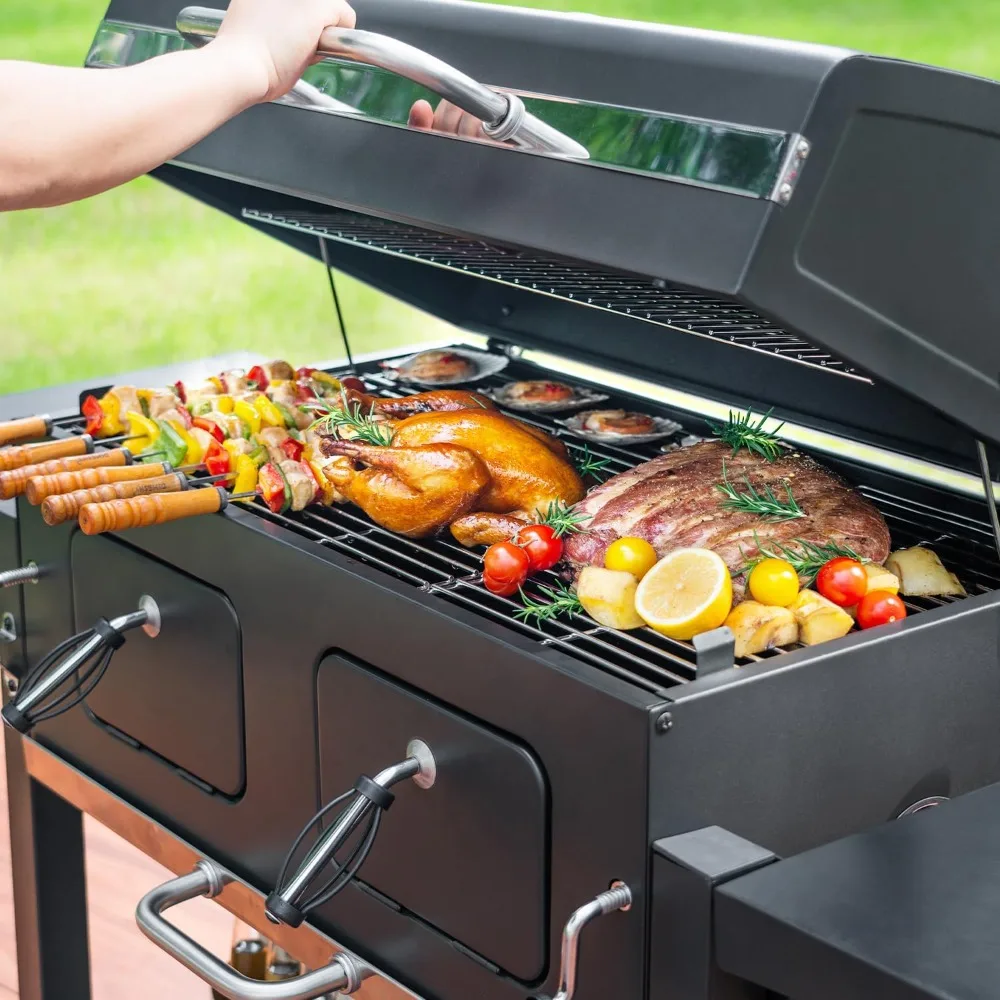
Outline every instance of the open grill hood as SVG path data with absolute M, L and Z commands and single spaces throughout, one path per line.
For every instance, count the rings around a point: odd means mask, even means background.
M 521 94 L 528 109 L 588 149 L 589 159 L 548 155 L 408 129 L 405 115 L 414 98 L 429 93 L 405 79 L 342 60 L 329 60 L 310 72 L 323 97 L 348 102 L 358 112 L 269 105 L 249 110 L 157 173 L 166 181 L 317 256 L 324 236 L 332 265 L 461 326 L 697 391 L 738 405 L 766 400 L 777 413 L 943 464 L 973 468 L 973 437 L 1000 442 L 1000 286 L 995 277 L 999 244 L 1000 85 L 959 74 L 835 49 L 706 32 L 439 0 L 358 0 L 359 26 L 432 53 L 483 82 Z M 177 45 L 178 0 L 113 0 L 88 62 L 95 66 L 122 65 Z

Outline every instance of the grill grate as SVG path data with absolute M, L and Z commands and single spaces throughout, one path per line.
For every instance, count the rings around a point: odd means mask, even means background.
M 490 594 L 480 582 L 481 552 L 462 547 L 448 535 L 428 540 L 413 541 L 380 528 L 355 506 L 319 507 L 288 515 L 273 514 L 259 502 L 244 508 L 259 516 L 457 606 L 646 689 L 658 693 L 697 677 L 696 653 L 691 643 L 669 640 L 648 629 L 620 633 L 600 626 L 585 616 L 566 616 L 537 625 L 515 619 L 520 602 Z M 949 568 L 957 571 L 970 595 L 1000 590 L 1000 577 L 990 524 L 861 483 L 857 488 L 883 511 L 896 548 L 924 543 L 933 546 Z M 626 448 L 583 442 L 547 415 L 533 415 L 526 420 L 561 438 L 573 456 L 581 458 L 585 450 L 608 461 L 607 473 L 615 474 L 658 455 L 663 447 L 680 443 L 690 432 L 683 428 L 665 442 Z M 373 362 L 358 368 L 370 391 L 383 396 L 399 396 L 406 393 Z M 541 377 L 550 373 L 521 361 L 513 361 L 504 372 L 476 385 L 495 389 L 508 380 Z M 607 406 L 657 410 L 674 420 L 684 420 L 684 415 L 614 393 Z M 907 598 L 906 603 L 911 614 L 953 602 L 954 598 Z M 556 574 L 548 573 L 530 581 L 525 590 L 533 598 L 544 600 L 537 587 L 556 583 Z M 79 419 L 56 421 L 63 432 L 79 432 Z M 742 662 L 784 655 L 781 649 Z
M 242 215 L 248 220 L 310 234 L 455 271 L 474 274 L 485 279 L 634 318 L 674 330 L 765 353 L 795 363 L 811 366 L 864 382 L 872 381 L 844 362 L 777 327 L 741 304 L 659 281 L 655 282 L 504 248 L 340 210 L 331 210 L 323 214 L 301 213 L 272 214 L 244 208 Z

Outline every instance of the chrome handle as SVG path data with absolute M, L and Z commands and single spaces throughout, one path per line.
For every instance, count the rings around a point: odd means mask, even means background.
M 572 1000 L 576 990 L 576 978 L 580 935 L 585 927 L 598 917 L 618 911 L 627 911 L 631 906 L 633 897 L 630 888 L 623 883 L 617 883 L 609 890 L 601 894 L 589 903 L 575 911 L 565 926 L 562 942 L 561 965 L 559 991 L 551 1000 Z
M 215 898 L 234 878 L 210 861 L 200 861 L 191 873 L 174 879 L 152 890 L 138 904 L 135 915 L 138 927 L 146 937 L 214 989 L 232 1000 L 313 1000 L 331 993 L 353 994 L 372 971 L 345 953 L 340 954 L 326 966 L 289 980 L 265 983 L 249 979 L 241 975 L 164 919 L 163 913 L 171 907 L 201 896 Z
M 321 37 L 317 55 L 351 60 L 387 70 L 419 84 L 482 121 L 484 134 L 498 141 L 510 141 L 524 149 L 579 159 L 590 159 L 586 148 L 526 111 L 523 102 L 515 95 L 496 92 L 439 59 L 415 47 L 391 37 L 356 29 L 326 28 Z M 178 15 L 177 28 L 183 36 L 197 44 L 196 39 L 215 37 L 225 17 L 225 11 L 200 7 L 187 7 Z

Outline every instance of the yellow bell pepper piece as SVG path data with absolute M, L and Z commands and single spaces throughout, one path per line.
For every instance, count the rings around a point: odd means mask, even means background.
M 341 383 L 338 379 L 326 372 L 321 370 L 316 370 L 309 375 L 313 381 L 328 385 L 335 389 L 341 388 Z
M 101 425 L 101 435 L 107 437 L 120 435 L 124 432 L 125 428 L 120 418 L 120 405 L 118 399 L 110 393 L 104 396 L 99 402 L 104 415 Z
M 313 458 L 308 458 L 307 463 L 315 478 L 320 487 L 320 499 L 322 504 L 329 506 L 333 504 L 338 494 L 335 488 L 328 478 L 324 475 L 322 464 Z
M 169 420 L 168 423 L 177 433 L 187 446 L 187 450 L 184 461 L 185 465 L 197 465 L 201 463 L 204 457 L 204 448 L 178 420 Z
M 285 427 L 285 420 L 280 410 L 265 395 L 259 395 L 254 402 L 254 406 L 263 425 L 271 427 Z
M 235 480 L 233 486 L 233 493 L 237 494 L 255 491 L 258 480 L 258 468 L 251 458 L 247 454 L 237 456 L 235 464 Z M 247 498 L 246 502 L 252 502 L 253 498 Z
M 237 416 L 246 424 L 250 431 L 251 435 L 258 433 L 261 429 L 262 420 L 261 415 L 254 406 L 243 400 L 235 401 L 233 413 Z
M 221 413 L 226 414 L 232 413 L 234 409 L 234 399 L 229 395 L 221 395 L 211 401 L 214 403 L 214 409 Z
M 154 422 L 143 415 L 130 410 L 126 416 L 128 427 L 128 432 L 132 439 L 124 442 L 124 446 L 133 454 L 137 455 L 149 448 L 160 437 L 160 430 Z
M 226 387 L 222 379 L 217 376 L 212 376 L 207 381 L 211 383 L 218 391 L 219 393 L 223 393 L 226 391 Z

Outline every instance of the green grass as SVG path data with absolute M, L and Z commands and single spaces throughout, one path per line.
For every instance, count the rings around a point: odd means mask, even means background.
M 328 292 L 320 265 L 146 178 L 91 201 L 54 210 L 0 215 L 0 393 L 239 349 L 284 356 L 297 364 L 339 352 Z M 991 77 L 1000 77 L 1000 0 L 620 0 L 528 0 L 533 5 L 842 45 L 946 66 Z M 106 6 L 99 0 L 0 0 L 0 58 L 26 59 L 79 65 Z M 347 322 L 357 351 L 441 332 L 435 322 L 353 281 L 341 279 Z

